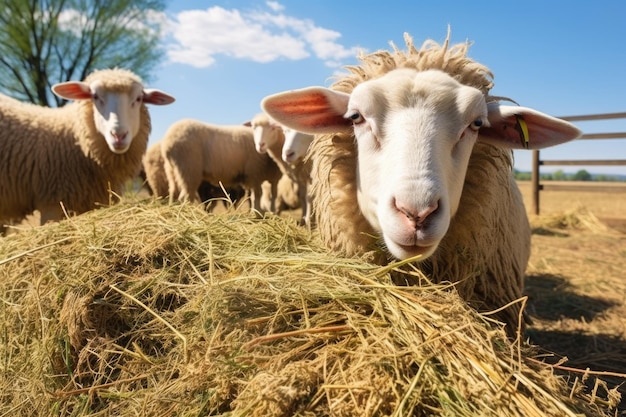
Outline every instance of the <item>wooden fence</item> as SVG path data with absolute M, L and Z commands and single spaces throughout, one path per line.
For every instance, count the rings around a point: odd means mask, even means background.
M 531 174 L 532 190 L 532 200 L 534 212 L 537 216 L 540 212 L 540 198 L 539 194 L 541 190 L 549 190 L 578 191 L 582 190 L 597 191 L 626 192 L 626 184 L 618 186 L 604 187 L 600 185 L 592 183 L 588 186 L 557 184 L 540 183 L 540 166 L 570 166 L 574 165 L 613 166 L 626 166 L 626 159 L 606 160 L 540 160 L 540 150 L 533 150 L 532 170 Z M 559 117 L 570 122 L 581 121 L 590 121 L 616 119 L 626 118 L 626 112 L 620 113 L 613 113 L 590 115 Z M 583 134 L 578 140 L 609 139 L 626 139 L 626 132 L 614 132 L 612 133 L 599 133 Z

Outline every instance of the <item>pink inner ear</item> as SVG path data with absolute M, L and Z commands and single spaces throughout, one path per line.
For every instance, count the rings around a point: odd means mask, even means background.
M 311 134 L 330 133 L 339 133 L 351 127 L 351 122 L 344 118 L 345 107 L 349 96 L 329 91 L 316 87 L 312 87 L 278 94 L 267 97 L 262 101 L 262 108 L 274 119 L 283 125 L 298 131 Z
M 581 132 L 577 127 L 570 123 L 529 108 L 514 106 L 502 106 L 495 102 L 488 104 L 490 125 L 480 129 L 479 134 L 480 140 L 491 143 L 498 146 L 516 149 L 539 149 L 560 144 L 574 139 L 580 136 Z M 525 123 L 528 134 L 526 139 L 521 131 L 520 119 Z
M 92 98 L 92 94 L 89 86 L 81 82 L 70 81 L 68 82 L 57 84 L 52 87 L 53 92 L 59 96 L 66 99 L 77 100 L 83 100 Z
M 152 89 L 144 89 L 143 102 L 146 103 L 156 105 L 165 105 L 173 103 L 176 99 L 174 97 L 161 91 Z

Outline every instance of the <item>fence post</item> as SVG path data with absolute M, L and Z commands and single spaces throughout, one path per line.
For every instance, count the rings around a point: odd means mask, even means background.
M 532 201 L 534 213 L 535 215 L 539 215 L 540 211 L 540 198 L 539 200 L 540 183 L 539 164 L 540 166 L 539 150 L 533 150 L 532 167 L 531 175 L 532 193 Z

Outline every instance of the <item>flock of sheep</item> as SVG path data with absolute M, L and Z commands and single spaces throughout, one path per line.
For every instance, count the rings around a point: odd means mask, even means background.
M 96 71 L 83 81 L 58 84 L 52 88 L 58 96 L 77 101 L 59 109 L 41 108 L 0 96 L 0 223 L 6 224 L 39 209 L 42 221 L 61 220 L 66 213 L 81 213 L 111 201 L 111 191 L 119 193 L 124 182 L 136 176 L 143 166 L 153 193 L 175 199 L 200 202 L 199 189 L 203 181 L 226 186 L 243 186 L 249 193 L 253 210 L 274 212 L 280 181 L 298 187 L 305 225 L 314 226 L 329 249 L 346 256 L 371 254 L 380 264 L 393 259 L 410 260 L 434 282 L 452 282 L 468 303 L 481 311 L 491 311 L 513 335 L 521 325 L 523 279 L 530 252 L 530 230 L 523 202 L 513 176 L 512 149 L 537 149 L 577 138 L 581 132 L 571 124 L 529 108 L 502 105 L 497 97 L 489 96 L 493 76 L 487 67 L 467 57 L 468 43 L 453 45 L 427 41 L 418 49 L 406 34 L 407 51 L 393 50 L 359 55 L 360 64 L 348 68 L 349 72 L 329 88 L 313 87 L 276 94 L 262 99 L 262 112 L 247 125 L 222 126 L 184 119 L 171 125 L 162 140 L 147 150 L 150 119 L 146 104 L 164 105 L 175 101 L 169 94 L 145 88 L 133 73 L 121 69 Z M 270 202 L 262 204 L 263 184 L 270 184 Z

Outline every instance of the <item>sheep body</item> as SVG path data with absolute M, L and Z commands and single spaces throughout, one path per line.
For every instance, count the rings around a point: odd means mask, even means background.
M 169 189 L 168 182 L 164 167 L 164 159 L 161 150 L 161 142 L 157 142 L 149 146 L 143 158 L 143 167 L 147 184 L 151 194 L 157 197 L 167 197 Z
M 230 125 L 226 126 L 210 124 L 191 119 L 184 119 L 171 125 L 161 141 L 166 175 L 168 179 L 170 202 L 177 196 L 179 200 L 200 201 L 197 190 L 203 180 L 216 185 L 220 183 L 226 187 L 240 185 L 250 192 L 251 205 L 253 209 L 263 213 L 260 204 L 263 182 L 267 181 L 271 184 L 274 195 L 281 172 L 270 156 L 257 153 L 254 146 L 253 132 L 250 127 L 241 125 Z
M 577 137 L 581 132 L 570 124 L 525 108 L 501 106 L 488 96 L 492 83 L 490 70 L 466 57 L 468 43 L 449 47 L 447 39 L 443 46 L 429 40 L 418 50 L 406 35 L 408 51 L 382 51 L 360 57 L 361 65 L 347 68 L 352 73 L 336 81 L 330 89 L 314 88 L 286 92 L 265 98 L 261 105 L 276 121 L 295 129 L 317 134 L 310 151 L 314 211 L 320 235 L 328 247 L 348 255 L 371 255 L 381 263 L 390 257 L 417 260 L 416 266 L 436 282 L 451 282 L 468 302 L 481 311 L 499 310 L 495 317 L 508 324 L 507 330 L 513 335 L 518 327 L 522 303 L 513 303 L 522 297 L 524 275 L 530 252 L 530 228 L 521 196 L 513 176 L 511 147 L 548 146 Z
M 145 178 L 149 192 L 156 197 L 166 198 L 169 194 L 169 186 L 167 176 L 165 172 L 164 161 L 161 149 L 161 142 L 157 142 L 149 146 L 143 159 L 143 166 Z M 214 200 L 227 198 L 233 203 L 237 203 L 245 197 L 245 191 L 239 186 L 235 186 L 222 189 L 222 187 L 214 185 L 206 181 L 202 181 L 198 189 L 198 194 L 201 201 L 204 202 L 208 209 L 212 209 L 214 205 L 210 200 Z
M 144 103 L 168 104 L 174 101 L 172 97 L 156 90 L 144 90 L 139 78 L 128 70 L 115 69 L 95 71 L 82 82 L 71 82 L 54 85 L 53 89 L 57 95 L 77 101 L 60 108 L 49 108 L 21 102 L 7 97 L 0 98 L 0 219 L 2 223 L 19 221 L 36 210 L 40 211 L 42 223 L 63 219 L 64 214 L 60 202 L 68 213 L 79 214 L 112 201 L 111 191 L 120 194 L 124 183 L 139 173 L 143 154 L 146 149 L 151 128 L 150 116 Z M 107 120 L 103 113 L 113 115 Z

